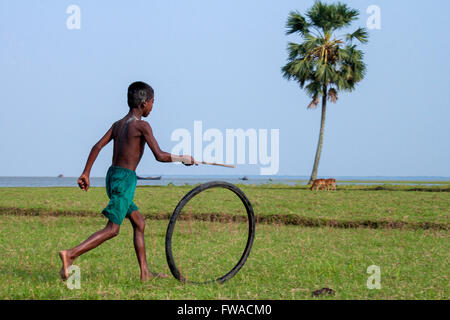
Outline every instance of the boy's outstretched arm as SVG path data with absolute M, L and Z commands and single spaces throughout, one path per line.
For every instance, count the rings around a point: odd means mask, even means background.
M 198 164 L 191 155 L 176 155 L 165 152 L 161 150 L 153 134 L 152 129 L 148 122 L 144 121 L 141 121 L 140 128 L 144 137 L 156 160 L 160 162 L 181 162 L 188 166 L 193 164 L 198 165 Z
M 91 169 L 98 155 L 102 148 L 108 144 L 112 139 L 112 135 L 114 124 L 106 133 L 92 148 L 89 155 L 84 169 L 81 175 L 78 180 L 78 184 L 81 189 L 85 191 L 89 189 L 90 184 L 89 179 Z

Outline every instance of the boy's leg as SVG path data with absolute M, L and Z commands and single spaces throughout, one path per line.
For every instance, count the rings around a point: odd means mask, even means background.
M 145 219 L 140 215 L 138 211 L 134 211 L 128 216 L 132 225 L 133 229 L 133 238 L 134 246 L 141 272 L 141 280 L 146 280 L 149 276 L 148 263 L 147 265 L 146 255 L 144 235 L 145 227 Z
M 134 233 L 133 234 L 133 238 L 135 250 L 140 268 L 141 272 L 141 280 L 145 281 L 153 277 L 160 277 L 164 278 L 169 276 L 164 274 L 160 274 L 153 272 L 149 271 L 146 257 L 145 242 L 144 238 L 145 226 L 145 220 L 143 216 L 138 211 L 134 211 L 128 216 L 132 225 Z
M 117 236 L 119 232 L 120 226 L 110 221 L 109 220 L 105 227 L 105 228 L 91 235 L 90 237 L 80 244 L 72 249 L 60 251 L 59 255 L 62 261 L 63 265 L 60 272 L 61 278 L 65 281 L 69 276 L 68 269 L 76 258 L 86 252 L 96 247 L 105 241 Z

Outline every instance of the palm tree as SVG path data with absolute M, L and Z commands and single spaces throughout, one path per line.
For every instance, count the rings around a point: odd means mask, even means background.
M 358 10 L 348 8 L 346 4 L 339 3 L 330 5 L 317 1 L 306 13 L 306 17 L 296 11 L 289 12 L 286 35 L 298 33 L 304 42 L 298 43 L 289 42 L 288 47 L 288 62 L 282 69 L 283 78 L 297 81 L 302 89 L 304 88 L 312 100 L 307 109 L 315 108 L 322 98 L 322 111 L 319 138 L 312 173 L 308 185 L 316 178 L 323 142 L 325 120 L 327 100 L 334 103 L 338 100 L 338 91 L 352 91 L 357 83 L 363 79 L 366 67 L 363 61 L 363 52 L 357 49 L 354 40 L 364 43 L 368 42 L 368 34 L 365 28 L 359 28 L 352 33 L 336 36 L 336 31 L 350 27 L 351 23 L 356 20 L 359 14 Z

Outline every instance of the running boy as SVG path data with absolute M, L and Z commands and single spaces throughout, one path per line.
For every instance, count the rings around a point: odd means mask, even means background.
M 102 212 L 108 219 L 105 228 L 93 234 L 89 238 L 72 249 L 60 251 L 59 256 L 62 261 L 62 267 L 60 273 L 61 279 L 66 280 L 69 276 L 68 269 L 76 258 L 86 252 L 98 246 L 105 241 L 118 235 L 120 226 L 125 217 L 129 218 L 134 231 L 134 245 L 140 269 L 140 277 L 142 281 L 155 277 L 165 277 L 167 276 L 149 271 L 147 264 L 144 237 L 145 219 L 140 215 L 138 208 L 133 201 L 137 180 L 135 171 L 144 152 L 145 142 L 149 146 L 157 161 L 164 162 L 181 162 L 186 165 L 197 164 L 193 158 L 187 155 L 179 156 L 162 151 L 153 135 L 152 130 L 148 122 L 141 120 L 142 117 L 147 117 L 153 108 L 154 98 L 154 91 L 148 84 L 141 82 L 133 82 L 128 89 L 128 104 L 130 109 L 127 115 L 113 124 L 103 137 L 95 144 L 90 153 L 83 172 L 77 181 L 79 186 L 83 191 L 88 191 L 90 185 L 89 180 L 90 172 L 93 164 L 102 148 L 114 139 L 114 143 L 112 165 L 107 172 L 106 183 L 106 190 L 110 201 Z

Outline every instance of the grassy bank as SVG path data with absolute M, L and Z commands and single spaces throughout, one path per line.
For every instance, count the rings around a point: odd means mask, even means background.
M 312 192 L 304 186 L 262 185 L 258 186 L 240 186 L 252 203 L 258 220 L 254 245 L 249 258 L 243 269 L 231 280 L 222 285 L 183 285 L 172 278 L 141 283 L 132 241 L 132 230 L 128 221 L 122 223 L 120 235 L 81 257 L 74 263 L 81 268 L 81 289 L 69 290 L 58 276 L 60 265 L 57 252 L 74 246 L 105 225 L 106 219 L 99 213 L 108 201 L 104 188 L 92 188 L 86 193 L 74 188 L 0 188 L 0 248 L 2 255 L 0 262 L 0 299 L 311 299 L 313 291 L 325 287 L 332 288 L 337 295 L 321 297 L 317 299 L 449 299 L 449 236 L 450 188 L 445 186 L 423 186 L 390 185 L 366 186 L 357 185 L 339 186 L 336 192 Z M 196 196 L 181 213 L 188 219 L 177 222 L 179 236 L 174 242 L 174 250 L 179 254 L 180 268 L 187 277 L 210 276 L 224 271 L 235 263 L 245 240 L 237 238 L 245 228 L 238 222 L 220 224 L 224 218 L 245 216 L 242 204 L 227 190 L 213 189 Z M 148 259 L 152 270 L 169 273 L 164 251 L 164 238 L 169 217 L 176 205 L 193 186 L 166 186 L 162 187 L 137 187 L 135 201 L 147 218 L 146 241 Z M 381 271 L 381 289 L 367 289 L 367 268 L 371 265 L 379 266 Z
M 254 246 L 247 262 L 242 269 L 234 278 L 222 285 L 183 285 L 173 278 L 152 280 L 143 284 L 139 281 L 139 273 L 132 242 L 132 230 L 129 223 L 123 223 L 119 236 L 79 258 L 75 263 L 81 269 L 81 288 L 70 290 L 58 277 L 60 262 L 57 256 L 58 250 L 73 246 L 105 224 L 103 218 L 2 215 L 0 219 L 1 272 L 0 299 L 324 299 L 449 299 L 448 253 L 449 249 L 448 233 L 444 231 L 426 230 L 303 228 L 294 226 L 263 224 L 258 225 Z M 147 250 L 150 267 L 156 271 L 169 273 L 164 254 L 164 236 L 167 223 L 163 221 L 149 221 L 146 231 Z M 371 265 L 378 265 L 381 271 L 381 289 L 368 289 L 366 284 L 369 276 L 366 268 Z M 337 295 L 313 298 L 311 292 L 324 287 L 332 288 Z M 194 245 L 190 250 L 195 251 Z

